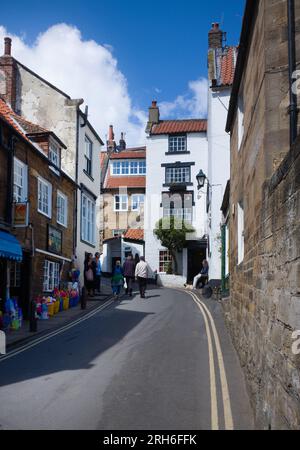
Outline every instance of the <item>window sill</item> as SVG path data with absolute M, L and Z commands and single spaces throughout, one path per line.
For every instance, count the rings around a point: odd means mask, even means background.
M 47 215 L 47 214 L 39 210 L 38 209 L 38 213 L 49 219 L 53 218 L 50 216 L 52 215 Z
M 61 223 L 58 221 L 57 220 L 57 224 L 66 229 L 68 228 L 68 225 L 66 224 Z
M 178 188 L 182 188 L 191 187 L 195 185 L 192 183 L 166 183 L 162 185 L 164 186 L 162 187 L 175 189 Z
M 85 240 L 81 238 L 80 241 L 85 244 L 92 248 L 96 248 L 96 245 L 87 241 L 85 241 Z
M 165 155 L 167 156 L 171 155 L 169 156 L 174 155 L 172 156 L 179 155 L 189 155 L 192 153 L 188 151 L 183 151 L 181 152 L 166 152 Z
M 93 182 L 94 182 L 94 178 L 85 170 L 83 170 L 83 171 L 88 178 Z

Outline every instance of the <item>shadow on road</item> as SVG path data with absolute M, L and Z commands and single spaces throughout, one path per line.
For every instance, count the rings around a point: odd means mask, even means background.
M 92 368 L 94 366 L 93 361 L 120 341 L 143 320 L 153 313 L 148 313 L 118 309 L 119 301 L 109 309 L 106 310 L 79 324 L 75 327 L 13 357 L 0 363 L 0 386 L 4 386 L 20 382 L 27 380 L 50 375 L 62 371 L 73 371 Z M 72 376 L 70 373 L 70 382 Z

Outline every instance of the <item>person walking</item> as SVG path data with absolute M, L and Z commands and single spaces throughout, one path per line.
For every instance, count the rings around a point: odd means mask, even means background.
M 145 261 L 145 259 L 142 255 L 140 258 L 140 262 L 136 265 L 135 273 L 135 277 L 136 277 L 138 281 L 140 294 L 141 298 L 145 298 L 145 292 L 147 283 L 148 273 L 148 265 Z
M 121 291 L 122 285 L 123 287 L 124 281 L 123 270 L 121 266 L 121 261 L 117 261 L 113 273 L 111 282 L 112 288 L 113 293 L 115 298 L 118 299 Z
M 95 272 L 95 263 L 93 260 L 93 256 L 90 252 L 86 257 L 84 264 L 84 284 L 89 296 L 93 297 L 94 295 Z
M 130 294 L 129 295 L 131 298 L 133 289 L 132 288 L 132 284 L 135 278 L 135 263 L 132 255 L 133 254 L 129 255 L 124 263 L 123 268 L 124 278 L 125 276 L 127 286 L 126 289 L 126 295 Z
M 201 287 L 204 287 L 208 280 L 209 269 L 209 265 L 207 260 L 204 260 L 202 264 L 203 267 L 200 273 L 194 278 L 193 285 L 193 289 L 197 289 L 197 287 L 200 279 L 201 281 Z
M 100 258 L 100 253 L 96 253 L 95 256 L 95 283 L 94 288 L 96 293 L 100 294 L 101 290 L 101 278 L 102 270 Z

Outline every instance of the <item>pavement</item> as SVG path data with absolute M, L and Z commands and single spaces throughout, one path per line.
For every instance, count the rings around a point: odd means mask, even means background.
M 8 350 L 18 345 L 23 344 L 37 337 L 43 336 L 49 332 L 56 330 L 67 324 L 72 322 L 83 316 L 96 308 L 105 301 L 112 296 L 111 288 L 109 280 L 102 280 L 101 295 L 93 297 L 88 297 L 86 309 L 82 310 L 80 304 L 65 311 L 62 311 L 46 320 L 38 320 L 37 327 L 37 332 L 30 332 L 29 329 L 30 325 L 28 320 L 24 320 L 22 326 L 19 330 L 6 332 L 6 346 Z
M 145 300 L 141 299 L 136 291 L 132 299 L 123 296 L 120 301 L 108 300 L 80 319 L 74 326 L 64 328 L 51 335 L 10 350 L 6 356 L 0 357 L 0 429 L 69 430 L 169 430 L 254 429 L 253 417 L 241 367 L 224 322 L 222 307 L 218 302 L 205 300 L 197 296 L 193 297 L 193 292 L 150 287 Z

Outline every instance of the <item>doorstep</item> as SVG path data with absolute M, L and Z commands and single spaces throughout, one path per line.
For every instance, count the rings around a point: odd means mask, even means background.
M 29 332 L 29 321 L 24 320 L 21 329 L 14 331 L 9 331 L 6 335 L 6 344 L 7 350 L 31 340 L 37 337 L 47 334 L 60 328 L 65 325 L 66 325 L 83 316 L 96 308 L 111 297 L 112 297 L 111 290 L 103 289 L 103 295 L 92 297 L 87 299 L 86 309 L 82 311 L 80 304 L 65 311 L 62 311 L 46 320 L 37 320 L 37 332 Z

